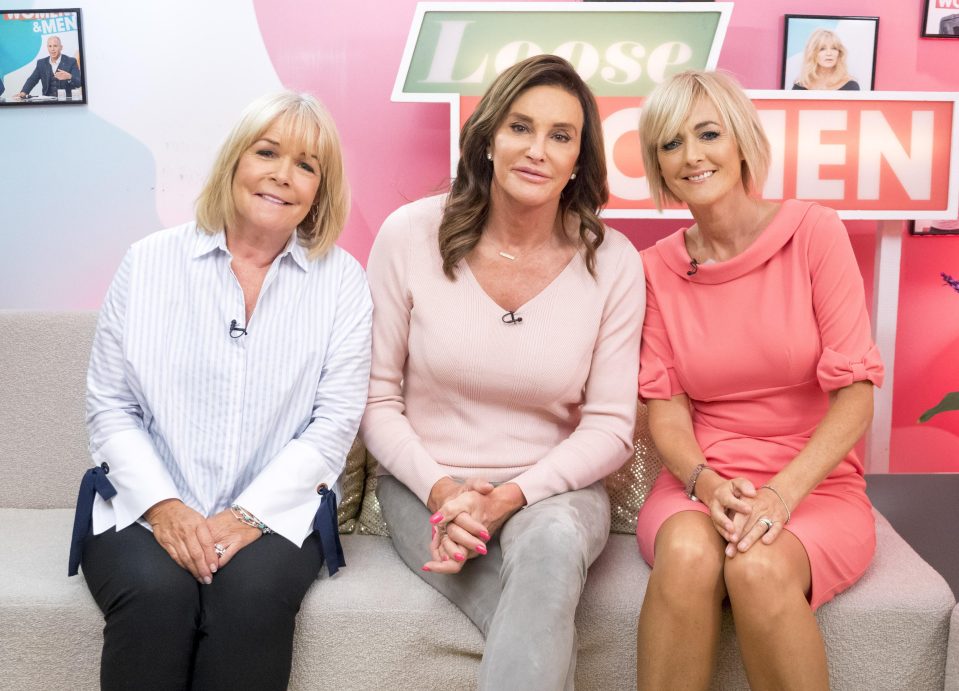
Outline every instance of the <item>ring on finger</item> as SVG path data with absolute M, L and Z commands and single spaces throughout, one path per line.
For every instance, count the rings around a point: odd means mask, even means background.
M 216 552 L 217 557 L 223 557 L 226 551 L 226 547 L 219 543 L 216 543 L 214 546 L 215 554 Z
M 774 521 L 766 517 L 763 517 L 756 521 L 766 527 L 764 532 L 768 532 L 774 525 Z

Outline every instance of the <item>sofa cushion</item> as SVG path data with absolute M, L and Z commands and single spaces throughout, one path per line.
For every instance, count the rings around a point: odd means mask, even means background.
M 4 480 L 0 485 L 0 507 L 33 508 L 67 508 L 75 505 L 81 475 L 91 465 L 85 423 L 85 380 L 96 319 L 96 312 L 23 312 L 0 310 L 0 457 L 6 462 Z M 10 472 L 16 467 L 22 472 Z
M 291 688 L 304 691 L 317 688 L 378 689 L 388 682 L 395 689 L 472 688 L 483 645 L 482 636 L 463 614 L 409 570 L 395 554 L 388 538 L 353 534 L 342 538 L 348 566 L 330 580 L 325 570 L 304 601 L 298 621 Z M 102 618 L 81 577 L 65 577 L 72 513 L 68 510 L 0 509 L 0 665 L 3 688 L 23 690 L 96 689 L 102 634 Z M 877 556 L 860 582 L 819 609 L 818 616 L 828 650 L 832 687 L 838 690 L 883 689 L 942 690 L 945 678 L 947 638 L 955 601 L 945 581 L 902 540 L 882 517 L 877 515 Z M 638 553 L 634 537 L 614 534 L 590 572 L 577 617 L 579 644 L 577 690 L 635 689 L 635 628 L 649 573 Z M 727 607 L 715 690 L 746 689 L 746 683 Z
M 945 689 L 959 689 L 959 604 L 952 611 L 952 613 L 947 655 L 947 665 L 946 672 Z

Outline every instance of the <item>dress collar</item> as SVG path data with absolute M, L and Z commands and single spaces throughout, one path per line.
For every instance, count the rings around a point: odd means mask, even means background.
M 682 228 L 657 242 L 655 248 L 664 262 L 673 272 L 692 283 L 707 284 L 717 284 L 736 279 L 768 261 L 791 239 L 811 206 L 812 202 L 793 200 L 785 200 L 769 224 L 747 249 L 729 260 L 699 264 L 694 274 L 690 275 L 691 259 L 686 248 L 684 238 L 686 228 Z

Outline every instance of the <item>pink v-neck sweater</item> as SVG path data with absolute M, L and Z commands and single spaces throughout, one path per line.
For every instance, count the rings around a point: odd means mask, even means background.
M 620 467 L 631 451 L 637 392 L 639 339 L 645 306 L 645 284 L 639 255 L 626 237 L 609 228 L 597 253 L 596 278 L 589 275 L 581 252 L 543 291 L 513 313 L 518 323 L 504 323 L 505 312 L 480 286 L 464 260 L 457 265 L 455 282 L 445 277 L 436 239 L 445 195 L 409 203 L 387 218 L 375 240 L 368 263 L 368 276 L 374 303 L 372 368 L 368 403 L 361 428 L 366 445 L 384 470 L 405 483 L 425 504 L 432 486 L 444 476 L 517 482 L 529 504 L 559 493 L 585 487 Z

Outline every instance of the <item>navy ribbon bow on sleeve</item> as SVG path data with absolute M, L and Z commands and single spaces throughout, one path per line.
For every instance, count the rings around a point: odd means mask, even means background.
M 104 500 L 112 499 L 118 492 L 106 476 L 109 472 L 109 466 L 103 462 L 100 467 L 93 467 L 84 473 L 80 486 L 75 515 L 69 561 L 68 576 L 77 575 L 81 559 L 84 540 L 92 529 L 92 513 L 95 494 L 99 494 Z
M 315 515 L 313 525 L 314 531 L 318 532 L 320 537 L 322 555 L 326 563 L 329 575 L 333 576 L 340 567 L 346 566 L 346 564 L 338 530 L 336 498 L 335 492 L 324 485 L 320 485 L 317 490 L 322 497 L 320 505 Z

